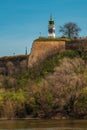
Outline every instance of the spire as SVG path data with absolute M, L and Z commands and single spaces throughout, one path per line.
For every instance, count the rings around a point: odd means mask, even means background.
M 50 21 L 53 21 L 52 14 L 50 16 Z
M 25 55 L 27 55 L 27 46 L 25 49 Z

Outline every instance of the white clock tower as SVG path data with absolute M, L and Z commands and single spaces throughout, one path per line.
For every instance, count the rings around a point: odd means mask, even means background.
M 55 26 L 54 21 L 51 15 L 50 18 L 48 26 L 48 37 L 53 38 L 55 38 Z

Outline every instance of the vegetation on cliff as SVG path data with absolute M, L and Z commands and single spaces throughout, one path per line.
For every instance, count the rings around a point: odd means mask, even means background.
M 48 58 L 37 66 L 20 75 L 21 76 L 14 76 L 9 78 L 5 77 L 3 86 L 0 87 L 0 117 L 12 118 L 17 117 L 28 117 L 26 116 L 33 117 L 45 117 L 49 118 L 57 116 L 59 117 L 59 116 L 63 117 L 64 116 L 68 118 L 68 117 L 81 118 L 87 118 L 87 64 L 86 59 L 87 61 L 86 55 L 86 51 L 80 51 L 82 50 L 74 51 L 69 50 L 58 54 L 57 54 Z M 14 83 L 11 78 L 15 79 Z
M 44 37 L 40 37 L 34 41 L 71 41 L 71 39 L 66 37 L 59 37 L 57 38 L 58 37 L 54 38 L 46 37 L 48 38 Z

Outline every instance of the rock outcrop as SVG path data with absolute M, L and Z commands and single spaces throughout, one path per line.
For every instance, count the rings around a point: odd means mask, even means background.
M 40 41 L 36 40 L 35 42 L 34 40 L 32 47 L 30 55 L 28 61 L 28 68 L 31 68 L 38 65 L 39 63 L 46 59 L 46 58 L 61 52 L 65 50 L 65 41 L 51 41 L 53 40 L 45 41 Z

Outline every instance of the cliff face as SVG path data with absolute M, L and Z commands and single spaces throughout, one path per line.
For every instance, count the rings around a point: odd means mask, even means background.
M 33 67 L 37 65 L 41 62 L 48 57 L 49 57 L 56 54 L 65 50 L 65 42 L 63 41 L 34 41 L 33 45 L 32 46 L 31 52 L 28 60 L 28 66 L 29 68 Z

